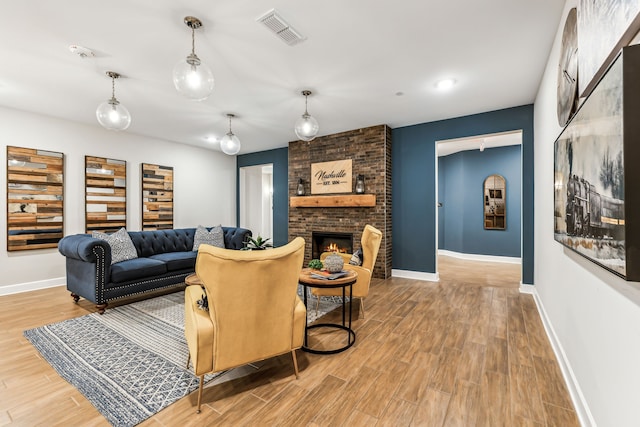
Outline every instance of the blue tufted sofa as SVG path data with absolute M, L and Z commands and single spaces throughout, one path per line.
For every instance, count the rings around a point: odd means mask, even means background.
M 183 284 L 184 278 L 195 271 L 196 252 L 192 251 L 195 232 L 195 228 L 128 232 L 137 251 L 138 258 L 111 264 L 111 248 L 106 241 L 83 234 L 65 236 L 58 244 L 59 252 L 66 257 L 66 272 L 67 288 L 76 302 L 82 297 L 96 304 L 99 313 L 103 314 L 110 300 Z M 237 227 L 223 227 L 225 247 L 229 249 L 240 249 L 244 247 L 244 242 L 252 235 L 250 230 Z

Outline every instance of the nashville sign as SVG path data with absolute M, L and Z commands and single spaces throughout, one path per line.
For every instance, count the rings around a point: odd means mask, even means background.
M 311 194 L 348 193 L 352 191 L 352 159 L 347 160 L 333 161 L 329 162 L 315 163 L 311 165 Z

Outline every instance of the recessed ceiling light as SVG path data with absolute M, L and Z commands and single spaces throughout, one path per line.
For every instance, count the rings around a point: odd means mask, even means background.
M 456 80 L 452 78 L 446 78 L 448 79 L 443 79 L 439 81 L 435 84 L 435 87 L 440 90 L 444 90 L 449 89 L 455 85 L 456 84 Z
M 214 144 L 219 142 L 219 139 L 215 136 L 208 136 L 204 139 L 209 143 Z
M 394 94 L 397 96 L 403 96 L 404 94 L 404 92 L 400 91 L 399 91 Z

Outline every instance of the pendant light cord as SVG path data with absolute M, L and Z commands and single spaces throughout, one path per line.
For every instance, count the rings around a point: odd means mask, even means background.
M 195 30 L 192 26 L 192 55 L 196 56 L 195 55 Z

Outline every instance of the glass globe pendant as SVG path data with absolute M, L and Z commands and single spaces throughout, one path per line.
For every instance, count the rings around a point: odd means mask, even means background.
M 228 155 L 233 155 L 237 154 L 240 150 L 241 144 L 239 140 L 236 135 L 232 132 L 231 125 L 231 120 L 236 116 L 233 114 L 226 114 L 229 119 L 229 131 L 226 135 L 221 138 L 220 143 L 220 147 L 223 152 Z
M 96 116 L 99 123 L 106 129 L 117 131 L 125 130 L 131 125 L 131 117 L 129 112 L 126 107 L 121 104 L 115 97 L 115 79 L 120 78 L 119 74 L 112 71 L 107 71 L 106 73 L 112 80 L 112 98 L 98 105 L 96 112 Z
M 213 90 L 214 86 L 214 78 L 210 68 L 203 64 L 195 53 L 195 29 L 199 28 L 203 25 L 199 19 L 191 16 L 184 17 L 184 23 L 192 29 L 192 52 L 184 59 L 179 61 L 175 66 L 173 72 L 173 81 L 177 91 L 184 96 L 192 100 L 201 101 L 209 97 Z
M 313 93 L 308 90 L 303 90 L 301 94 L 305 96 L 305 113 L 296 121 L 294 129 L 296 135 L 300 140 L 307 141 L 312 141 L 317 135 L 319 131 L 319 125 L 316 119 L 309 114 L 307 110 L 307 97 Z

